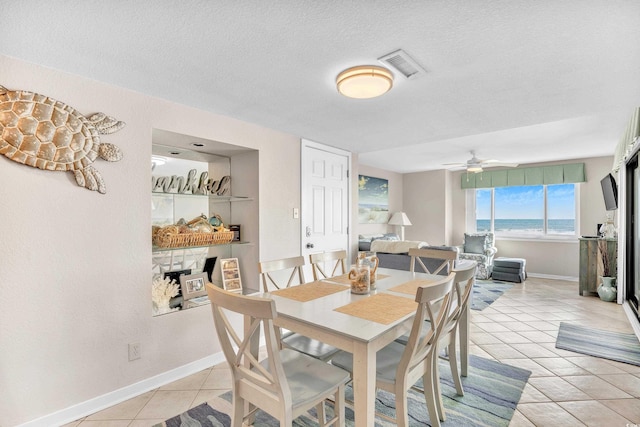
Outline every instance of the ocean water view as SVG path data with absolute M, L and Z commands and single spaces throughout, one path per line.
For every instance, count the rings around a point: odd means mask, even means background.
M 530 233 L 534 234 L 543 232 L 544 226 L 544 219 L 495 219 L 494 224 L 495 232 L 509 232 Z M 575 219 L 549 219 L 547 233 L 550 234 L 575 234 Z M 477 219 L 477 231 L 489 231 L 491 224 L 489 219 Z

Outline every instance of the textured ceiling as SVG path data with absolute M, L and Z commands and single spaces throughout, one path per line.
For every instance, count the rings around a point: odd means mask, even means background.
M 640 105 L 640 1 L 634 0 L 506 0 L 332 1 L 290 0 L 254 1 L 230 0 L 66 1 L 58 0 L 0 1 L 3 19 L 0 28 L 0 53 L 282 131 L 359 153 L 360 163 L 400 172 L 439 169 L 443 163 L 465 162 L 473 148 L 479 157 L 519 163 L 611 155 L 635 106 Z M 340 71 L 353 65 L 378 64 L 376 59 L 401 47 L 428 71 L 422 77 L 408 81 L 397 75 L 392 91 L 377 99 L 357 100 L 340 97 L 335 88 L 335 77 Z

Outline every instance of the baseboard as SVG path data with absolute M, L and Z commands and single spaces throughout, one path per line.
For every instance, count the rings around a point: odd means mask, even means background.
M 154 389 L 221 363 L 225 360 L 222 351 L 204 358 L 130 385 L 80 403 L 37 419 L 27 422 L 17 427 L 47 427 L 64 425 L 137 396 Z
M 579 277 L 567 276 L 551 275 L 536 273 L 531 273 L 527 272 L 527 277 L 533 277 L 540 278 L 557 280 L 561 280 L 577 282 L 579 281 Z

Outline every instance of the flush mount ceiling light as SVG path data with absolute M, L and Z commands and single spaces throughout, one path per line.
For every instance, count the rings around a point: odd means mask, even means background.
M 338 91 L 343 95 L 352 98 L 362 99 L 373 98 L 382 95 L 391 89 L 393 82 L 393 76 L 389 70 L 385 68 L 377 66 L 356 66 L 343 71 L 337 76 L 336 81 Z

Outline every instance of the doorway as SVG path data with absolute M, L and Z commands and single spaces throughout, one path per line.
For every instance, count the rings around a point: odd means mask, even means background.
M 634 312 L 636 317 L 640 320 L 640 312 L 639 308 L 640 296 L 640 225 L 636 220 L 640 212 L 640 171 L 637 151 L 626 166 L 626 195 L 625 212 L 626 230 L 630 230 L 627 236 L 626 246 L 625 279 L 626 295 L 631 307 Z

